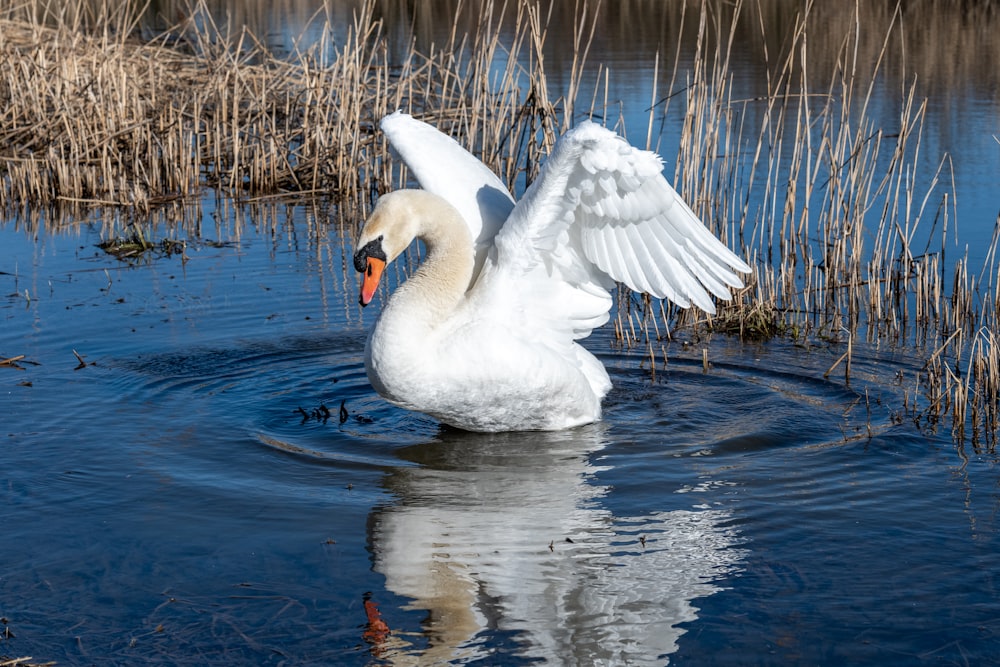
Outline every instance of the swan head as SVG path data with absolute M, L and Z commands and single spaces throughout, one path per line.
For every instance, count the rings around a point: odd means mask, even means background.
M 385 267 L 402 253 L 419 233 L 421 206 L 425 193 L 417 190 L 399 190 L 380 197 L 372 213 L 362 228 L 353 258 L 355 269 L 363 274 L 360 301 L 362 306 L 368 305 L 373 298 Z
M 365 223 L 360 234 L 353 259 L 356 270 L 363 274 L 360 302 L 364 307 L 372 300 L 385 267 L 403 253 L 415 238 L 423 239 L 427 249 L 427 262 L 439 251 L 446 269 L 435 275 L 437 283 L 461 283 L 462 291 L 469 285 L 475 253 L 470 232 L 460 213 L 444 198 L 424 190 L 404 189 L 384 195 L 379 199 L 371 215 Z

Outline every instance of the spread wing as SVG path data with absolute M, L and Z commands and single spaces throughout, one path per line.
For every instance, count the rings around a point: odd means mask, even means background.
M 383 117 L 380 126 L 394 152 L 401 158 L 423 189 L 442 197 L 458 210 L 469 226 L 476 248 L 478 269 L 482 264 L 495 236 L 514 207 L 515 201 L 504 184 L 492 171 L 449 136 L 401 111 Z
M 712 314 L 715 310 L 710 294 L 722 299 L 730 298 L 730 287 L 743 287 L 738 273 L 749 273 L 751 268 L 710 233 L 662 175 L 662 162 L 656 154 L 636 149 L 617 134 L 588 121 L 561 137 L 538 177 L 518 203 L 494 241 L 495 248 L 475 289 L 484 291 L 483 298 L 504 298 L 518 292 L 516 300 L 526 304 L 526 316 L 555 328 L 571 328 L 573 338 L 582 338 L 607 319 L 612 300 L 608 291 L 614 281 L 620 281 L 632 289 L 670 300 L 683 308 L 694 304 Z

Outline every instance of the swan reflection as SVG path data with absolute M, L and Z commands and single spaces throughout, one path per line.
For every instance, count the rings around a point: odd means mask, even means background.
M 589 457 L 603 446 L 605 426 L 598 424 L 563 432 L 484 435 L 445 432 L 439 441 L 405 448 L 399 456 L 418 465 L 398 467 L 388 474 L 386 485 L 399 499 L 395 505 L 378 509 L 373 517 L 372 536 L 376 570 L 385 576 L 387 589 L 412 600 L 411 608 L 429 611 L 419 647 L 397 633 L 378 648 L 379 657 L 393 664 L 459 663 L 487 657 L 489 637 L 498 632 L 516 637 L 521 655 L 555 664 L 664 664 L 684 630 L 675 626 L 697 618 L 693 600 L 721 590 L 714 582 L 733 572 L 741 555 L 735 530 L 723 525 L 730 516 L 719 509 L 674 510 L 631 517 L 616 516 L 601 503 L 610 490 L 593 479 L 601 469 Z

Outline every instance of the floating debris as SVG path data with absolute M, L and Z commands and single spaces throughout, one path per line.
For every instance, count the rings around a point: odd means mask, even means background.
M 296 412 L 302 416 L 302 422 L 303 424 L 311 420 L 314 420 L 325 424 L 329 419 L 332 413 L 325 404 L 320 404 L 317 408 L 307 411 L 300 406 L 296 408 Z
M 73 370 L 79 370 L 85 367 L 95 365 L 96 362 L 87 362 L 84 357 L 74 349 L 72 351 L 79 363 Z
M 139 234 L 134 234 L 123 238 L 118 237 L 96 244 L 100 248 L 106 253 L 114 256 L 120 260 L 125 261 L 144 256 L 148 253 L 152 253 L 158 257 L 169 257 L 175 255 L 181 255 L 186 257 L 187 241 L 183 240 L 165 239 L 155 244 L 146 240 Z
M 391 632 L 388 626 L 382 619 L 376 603 L 371 600 L 371 592 L 364 594 L 363 598 L 365 611 L 367 619 L 365 629 L 362 636 L 365 641 L 378 647 L 386 641 Z
M 101 248 L 105 253 L 113 255 L 120 260 L 124 260 L 143 255 L 147 251 L 152 249 L 154 245 L 146 240 L 136 227 L 132 234 L 125 237 L 118 237 L 98 243 L 97 247 Z
M 321 404 L 317 407 L 307 410 L 300 406 L 295 409 L 295 413 L 302 417 L 301 423 L 304 424 L 310 421 L 316 421 L 325 424 L 331 419 L 333 413 L 325 404 Z M 348 421 L 351 416 L 346 407 L 346 399 L 343 399 L 340 404 L 338 412 L 338 419 L 340 426 Z M 355 422 L 362 424 L 369 424 L 374 422 L 373 418 L 358 414 L 353 415 Z
M 17 658 L 8 658 L 0 655 L 0 667 L 51 667 L 57 664 L 57 663 L 53 661 L 41 663 L 36 662 L 32 662 L 33 658 L 29 656 Z
M 15 368 L 24 369 L 20 366 L 16 363 L 25 359 L 25 355 L 21 354 L 12 357 L 0 359 L 0 366 L 9 366 Z

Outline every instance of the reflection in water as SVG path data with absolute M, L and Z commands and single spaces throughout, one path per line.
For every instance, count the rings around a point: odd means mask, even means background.
M 376 510 L 372 532 L 376 570 L 385 576 L 388 590 L 413 600 L 411 607 L 430 611 L 424 625 L 427 647 L 416 647 L 397 633 L 378 649 L 379 656 L 395 664 L 459 662 L 485 657 L 496 644 L 487 641 L 490 632 L 512 633 L 521 645 L 520 655 L 560 664 L 663 664 L 684 631 L 676 625 L 697 618 L 692 601 L 720 590 L 715 581 L 734 572 L 741 557 L 736 530 L 724 525 L 729 513 L 718 509 L 674 510 L 633 517 L 614 516 L 600 501 L 610 490 L 593 482 L 601 468 L 591 464 L 590 455 L 603 447 L 605 426 L 599 424 L 560 433 L 469 434 L 447 431 L 440 441 L 404 448 L 400 456 L 419 465 L 394 468 L 384 483 L 400 500 L 394 505 Z

